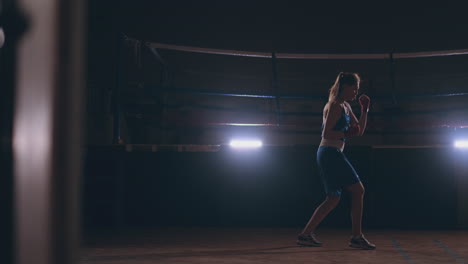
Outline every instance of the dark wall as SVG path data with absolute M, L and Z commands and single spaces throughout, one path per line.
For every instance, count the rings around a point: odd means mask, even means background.
M 88 148 L 83 192 L 83 215 L 86 228 L 149 226 L 216 226 L 299 227 L 305 225 L 315 208 L 325 196 L 317 172 L 315 157 L 316 146 L 298 147 L 268 147 L 252 152 L 235 152 L 227 148 L 215 153 L 167 152 L 127 152 L 123 149 Z M 345 151 L 360 175 L 366 188 L 364 219 L 364 227 L 373 228 L 454 228 L 456 223 L 456 187 L 451 149 L 434 148 L 420 149 L 375 149 L 368 147 L 350 147 Z M 339 205 L 320 226 L 329 227 L 349 227 L 349 197 L 344 195 Z
M 373 205 L 372 209 L 374 213 L 373 217 L 375 225 L 393 227 L 422 228 L 436 227 L 437 228 L 456 226 L 456 211 L 457 203 L 456 174 L 457 166 L 455 157 L 456 151 L 450 148 L 428 149 L 374 149 L 372 156 L 372 178 L 369 178 L 369 183 L 375 190 L 372 194 Z

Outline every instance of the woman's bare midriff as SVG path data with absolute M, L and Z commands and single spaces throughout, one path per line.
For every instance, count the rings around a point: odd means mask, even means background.
M 325 146 L 334 147 L 338 149 L 343 152 L 345 144 L 345 142 L 339 139 L 326 139 L 322 137 L 322 139 L 320 143 L 320 146 Z

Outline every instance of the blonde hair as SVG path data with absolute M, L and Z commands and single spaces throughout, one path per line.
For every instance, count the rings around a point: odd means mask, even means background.
M 360 78 L 358 74 L 356 73 L 344 72 L 340 72 L 337 77 L 334 84 L 332 86 L 329 91 L 329 101 L 332 101 L 339 97 L 343 89 L 343 85 L 347 84 L 348 85 L 354 85 L 359 83 L 360 82 Z

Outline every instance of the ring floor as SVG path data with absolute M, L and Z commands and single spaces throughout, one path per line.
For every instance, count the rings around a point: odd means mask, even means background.
M 83 241 L 79 264 L 110 264 L 133 263 L 137 264 L 158 263 L 240 263 L 244 264 L 257 263 L 388 263 L 396 264 L 421 263 L 468 263 L 468 230 L 367 230 L 365 234 L 366 238 L 377 246 L 377 250 L 365 250 L 353 249 L 348 246 L 351 231 L 343 229 L 319 229 L 316 237 L 323 243 L 323 247 L 307 247 L 295 245 L 296 236 L 300 230 L 291 228 L 162 228 L 160 229 L 146 229 L 94 233 L 83 237 Z

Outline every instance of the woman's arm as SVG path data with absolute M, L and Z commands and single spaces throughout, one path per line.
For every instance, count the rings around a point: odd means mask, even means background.
M 359 125 L 359 131 L 358 136 L 362 136 L 363 135 L 366 128 L 367 123 L 368 109 L 369 111 L 368 104 L 363 106 L 363 105 L 361 102 L 361 97 L 366 96 L 368 101 L 369 100 L 367 96 L 366 95 L 362 95 L 359 100 L 360 100 L 361 106 L 361 114 L 359 119 L 358 121 L 352 110 L 349 104 L 347 103 L 349 111 L 350 111 L 352 125 Z
M 367 115 L 368 117 L 367 111 L 362 111 L 358 122 L 360 129 L 358 137 L 363 135 L 366 128 L 367 120 Z M 356 118 L 356 117 L 353 118 L 357 119 Z M 353 115 L 354 116 L 354 112 Z
M 361 108 L 361 114 L 360 118 L 359 123 L 362 129 L 361 128 L 360 135 L 362 136 L 366 127 L 367 122 L 367 118 L 370 105 L 370 98 L 366 95 L 364 94 L 359 97 L 359 101 Z
M 343 110 L 339 103 L 333 102 L 328 102 L 328 107 L 326 106 L 324 110 L 324 128 L 322 133 L 322 137 L 326 139 L 329 139 L 334 140 L 344 138 L 344 133 L 341 131 L 332 130 L 341 116 Z

